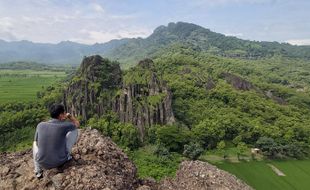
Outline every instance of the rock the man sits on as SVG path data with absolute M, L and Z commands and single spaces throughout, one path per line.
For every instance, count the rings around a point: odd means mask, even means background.
M 78 135 L 78 131 L 77 129 L 80 125 L 79 121 L 75 117 L 70 114 L 65 112 L 65 107 L 61 104 L 54 104 L 49 108 L 50 115 L 52 119 L 46 122 L 42 122 L 38 124 L 36 130 L 33 145 L 33 154 L 34 166 L 35 174 L 37 178 L 41 178 L 43 173 L 43 169 L 48 169 L 55 168 L 63 164 L 72 158 L 70 153 L 74 144 L 76 143 Z

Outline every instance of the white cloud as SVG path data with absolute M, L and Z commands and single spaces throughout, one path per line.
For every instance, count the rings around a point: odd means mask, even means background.
M 103 7 L 99 4 L 95 3 L 93 3 L 90 5 L 93 10 L 100 13 L 103 13 L 104 11 Z
M 93 44 L 97 42 L 101 43 L 106 42 L 107 42 L 113 39 L 132 38 L 142 37 L 146 37 L 153 31 L 146 29 L 136 29 L 124 30 L 114 31 L 116 32 L 110 31 L 91 31 L 83 29 L 83 30 L 78 31 L 84 36 L 81 38 L 71 38 L 70 41 L 73 41 L 81 43 L 89 44 Z
M 9 17 L 2 17 L 4 18 L 0 18 L 0 30 L 6 30 L 10 29 L 13 25 L 13 21 L 15 20 Z
M 0 37 L 5 40 L 13 41 L 17 40 L 16 34 L 15 34 L 13 26 L 14 26 L 14 19 L 9 17 L 2 17 L 4 18 L 0 18 Z
M 70 20 L 74 20 L 78 18 L 78 16 L 74 15 L 69 15 L 66 14 L 62 15 L 58 15 L 52 16 L 54 22 L 64 23 L 70 21 Z
M 242 33 L 224 33 L 224 35 L 229 36 L 239 37 L 243 37 L 245 35 Z
M 137 18 L 137 15 L 133 14 L 129 14 L 127 15 L 110 15 L 109 18 L 117 20 L 126 20 L 133 19 Z
M 293 39 L 291 40 L 287 40 L 286 42 L 291 44 L 294 45 L 310 45 L 310 39 Z
M 36 17 L 22 16 L 21 18 L 24 22 L 39 23 L 45 21 L 46 21 L 46 19 L 41 17 Z

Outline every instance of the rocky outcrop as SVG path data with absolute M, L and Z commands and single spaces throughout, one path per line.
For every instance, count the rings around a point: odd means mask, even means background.
M 195 190 L 218 189 L 231 189 L 229 190 L 252 189 L 248 186 L 239 180 L 234 176 L 211 165 L 205 162 L 197 161 L 186 161 L 182 162 L 178 171 L 175 179 L 169 178 L 157 183 L 154 179 L 138 179 L 136 174 L 137 170 L 135 166 L 121 150 L 112 142 L 110 138 L 101 136 L 97 130 L 87 129 L 79 130 L 80 135 L 77 144 L 73 147 L 72 155 L 74 159 L 57 168 L 43 171 L 43 179 L 38 179 L 34 177 L 33 169 L 33 164 L 31 150 L 17 153 L 0 153 L 0 190 L 22 189 L 25 190 L 49 190 L 66 189 L 70 190 L 81 189 L 89 189 L 94 190 L 98 189 L 109 190 L 129 190 L 133 189 L 144 190 Z
M 272 91 L 274 90 L 266 90 L 264 91 L 260 89 L 255 86 L 250 82 L 238 76 L 231 73 L 222 73 L 221 72 L 220 77 L 225 79 L 227 83 L 231 84 L 233 87 L 234 88 L 238 90 L 243 90 L 247 91 L 250 90 L 254 90 L 259 94 L 260 94 L 266 98 L 270 99 L 279 104 L 285 105 L 287 103 L 285 99 L 275 95 L 276 94 Z
M 208 78 L 207 83 L 206 81 L 205 86 L 206 90 L 210 90 L 216 87 L 216 85 L 212 78 Z
M 108 111 L 112 109 L 112 102 L 113 94 L 121 87 L 122 81 L 122 75 L 119 64 L 114 63 L 97 55 L 95 56 L 85 57 L 80 66 L 74 77 L 73 77 L 64 93 L 64 103 L 67 110 L 77 116 L 82 116 L 83 120 L 86 120 L 96 114 L 100 116 L 104 114 Z
M 243 182 L 238 179 L 234 176 L 222 170 L 221 170 L 214 166 L 205 162 L 197 161 L 186 161 L 182 162 L 178 171 L 177 172 L 175 179 L 167 179 L 163 180 L 159 186 L 158 190 L 216 190 L 251 190 L 252 188 L 247 185 Z
M 116 99 L 117 107 L 113 110 L 118 113 L 119 117 L 122 122 L 130 122 L 138 127 L 141 135 L 141 139 L 143 140 L 144 132 L 146 126 L 150 126 L 156 124 L 170 124 L 175 121 L 171 105 L 172 103 L 172 94 L 170 90 L 167 86 L 165 82 L 159 79 L 154 71 L 154 64 L 152 60 L 148 59 L 139 62 L 137 67 L 128 72 L 125 76 L 121 93 Z
M 149 59 L 144 60 L 139 62 L 138 66 L 128 71 L 123 76 L 118 64 L 109 61 L 98 56 L 91 56 L 85 58 L 75 76 L 70 82 L 64 93 L 64 103 L 67 110 L 75 115 L 82 117 L 84 121 L 95 115 L 101 116 L 110 111 L 116 112 L 119 117 L 120 121 L 133 123 L 139 129 L 142 141 L 145 133 L 145 127 L 157 124 L 170 124 L 175 121 L 171 105 L 172 99 L 172 93 L 164 81 L 160 80 L 155 71 L 153 61 Z
M 43 172 L 43 179 L 38 180 L 34 176 L 33 169 L 32 155 L 30 150 L 23 152 L 10 154 L 2 153 L 0 159 L 0 186 L 2 190 L 21 189 L 37 190 L 48 189 L 103 189 L 136 189 L 137 185 L 136 168 L 135 166 L 121 150 L 114 144 L 110 138 L 102 137 L 97 130 L 86 129 L 81 131 L 77 145 L 74 146 L 72 154 L 74 158 L 74 162 L 73 160 L 56 169 L 48 170 Z
M 222 73 L 221 72 L 220 77 L 225 79 L 227 82 L 228 83 L 232 85 L 235 89 L 240 90 L 249 90 L 254 89 L 254 86 L 248 81 L 238 76 L 231 73 L 228 73 L 224 72 L 226 73 Z
M 274 96 L 274 92 L 271 90 L 267 90 L 269 91 L 265 91 L 266 98 L 267 97 L 271 99 L 279 104 L 285 105 L 286 104 L 287 104 L 286 100 L 282 98 L 275 95 Z

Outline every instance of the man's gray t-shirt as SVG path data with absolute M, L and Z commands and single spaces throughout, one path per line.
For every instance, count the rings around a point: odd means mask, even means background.
M 73 123 L 65 121 L 61 121 L 57 119 L 53 119 L 47 122 L 43 122 L 39 123 L 36 129 L 35 138 L 34 140 L 37 141 L 38 149 L 37 157 L 36 158 L 39 164 L 43 167 L 47 169 L 57 167 L 66 162 L 68 158 L 68 152 L 66 146 L 66 136 L 68 132 L 77 129 Z

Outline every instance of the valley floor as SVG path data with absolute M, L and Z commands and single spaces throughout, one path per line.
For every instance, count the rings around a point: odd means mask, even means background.
M 227 162 L 215 164 L 220 168 L 229 172 L 235 175 L 257 190 L 289 190 L 293 189 L 304 190 L 309 189 L 310 185 L 310 160 L 290 160 L 286 161 L 257 161 L 234 163 L 227 163 Z M 285 176 L 280 176 L 275 173 L 269 165 L 271 164 L 277 168 L 285 174 Z
M 62 79 L 66 76 L 65 72 L 55 71 L 45 71 L 23 70 L 6 70 L 2 69 L 4 70 L 0 70 L 0 103 L 20 101 L 27 101 L 36 100 L 36 93 L 46 87 L 54 83 L 58 80 Z

